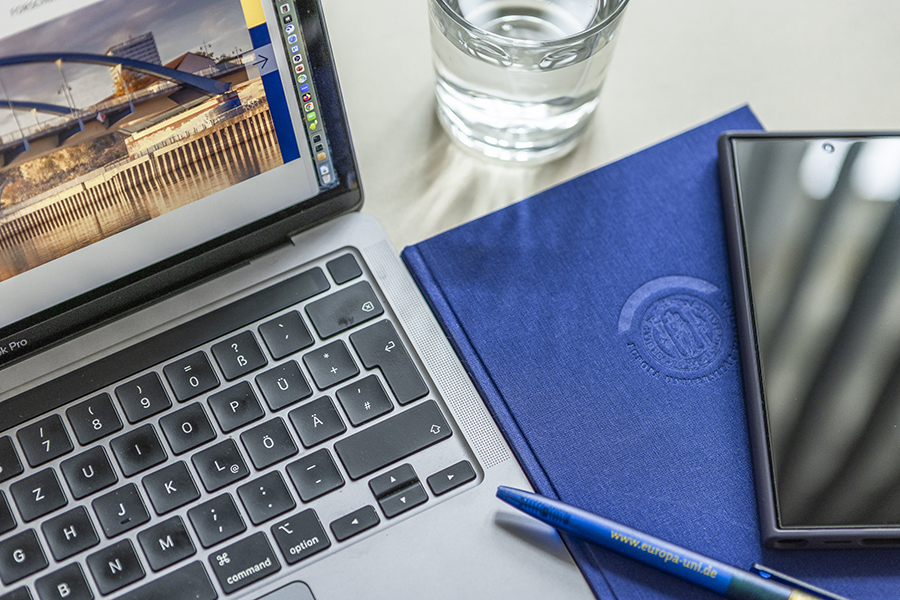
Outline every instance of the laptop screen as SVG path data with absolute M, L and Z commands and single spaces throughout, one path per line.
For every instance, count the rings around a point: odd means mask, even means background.
M 359 193 L 346 125 L 321 16 L 315 0 L 99 0 L 0 0 L 0 298 L 0 365 L 112 315 L 209 273 L 189 265 L 202 262 L 205 269 L 222 269 L 287 240 L 289 234 L 358 205 Z

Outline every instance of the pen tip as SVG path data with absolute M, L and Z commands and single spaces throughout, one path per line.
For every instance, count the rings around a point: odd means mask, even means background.
M 518 490 L 505 486 L 498 486 L 496 494 L 496 497 L 502 500 L 507 501 L 515 497 Z

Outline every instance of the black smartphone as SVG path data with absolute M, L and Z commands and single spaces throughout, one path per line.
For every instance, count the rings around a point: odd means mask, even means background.
M 846 548 L 900 545 L 900 208 L 900 133 L 792 133 L 728 132 L 719 139 L 719 166 L 757 493 L 762 541 L 770 548 Z

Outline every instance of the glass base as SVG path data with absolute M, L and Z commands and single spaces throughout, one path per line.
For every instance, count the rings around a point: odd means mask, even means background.
M 577 146 L 584 128 L 574 132 L 559 143 L 551 147 L 533 147 L 513 146 L 502 140 L 486 139 L 474 136 L 470 130 L 460 126 L 457 119 L 452 118 L 438 103 L 437 110 L 438 119 L 443 128 L 450 138 L 465 150 L 479 157 L 485 157 L 509 164 L 529 165 L 546 163 L 561 158 L 570 152 Z

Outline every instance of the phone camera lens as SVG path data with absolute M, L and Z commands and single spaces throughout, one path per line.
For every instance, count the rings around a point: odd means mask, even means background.
M 830 143 L 828 143 L 827 142 L 822 145 L 822 149 L 827 153 L 833 153 L 835 149 L 833 145 Z

